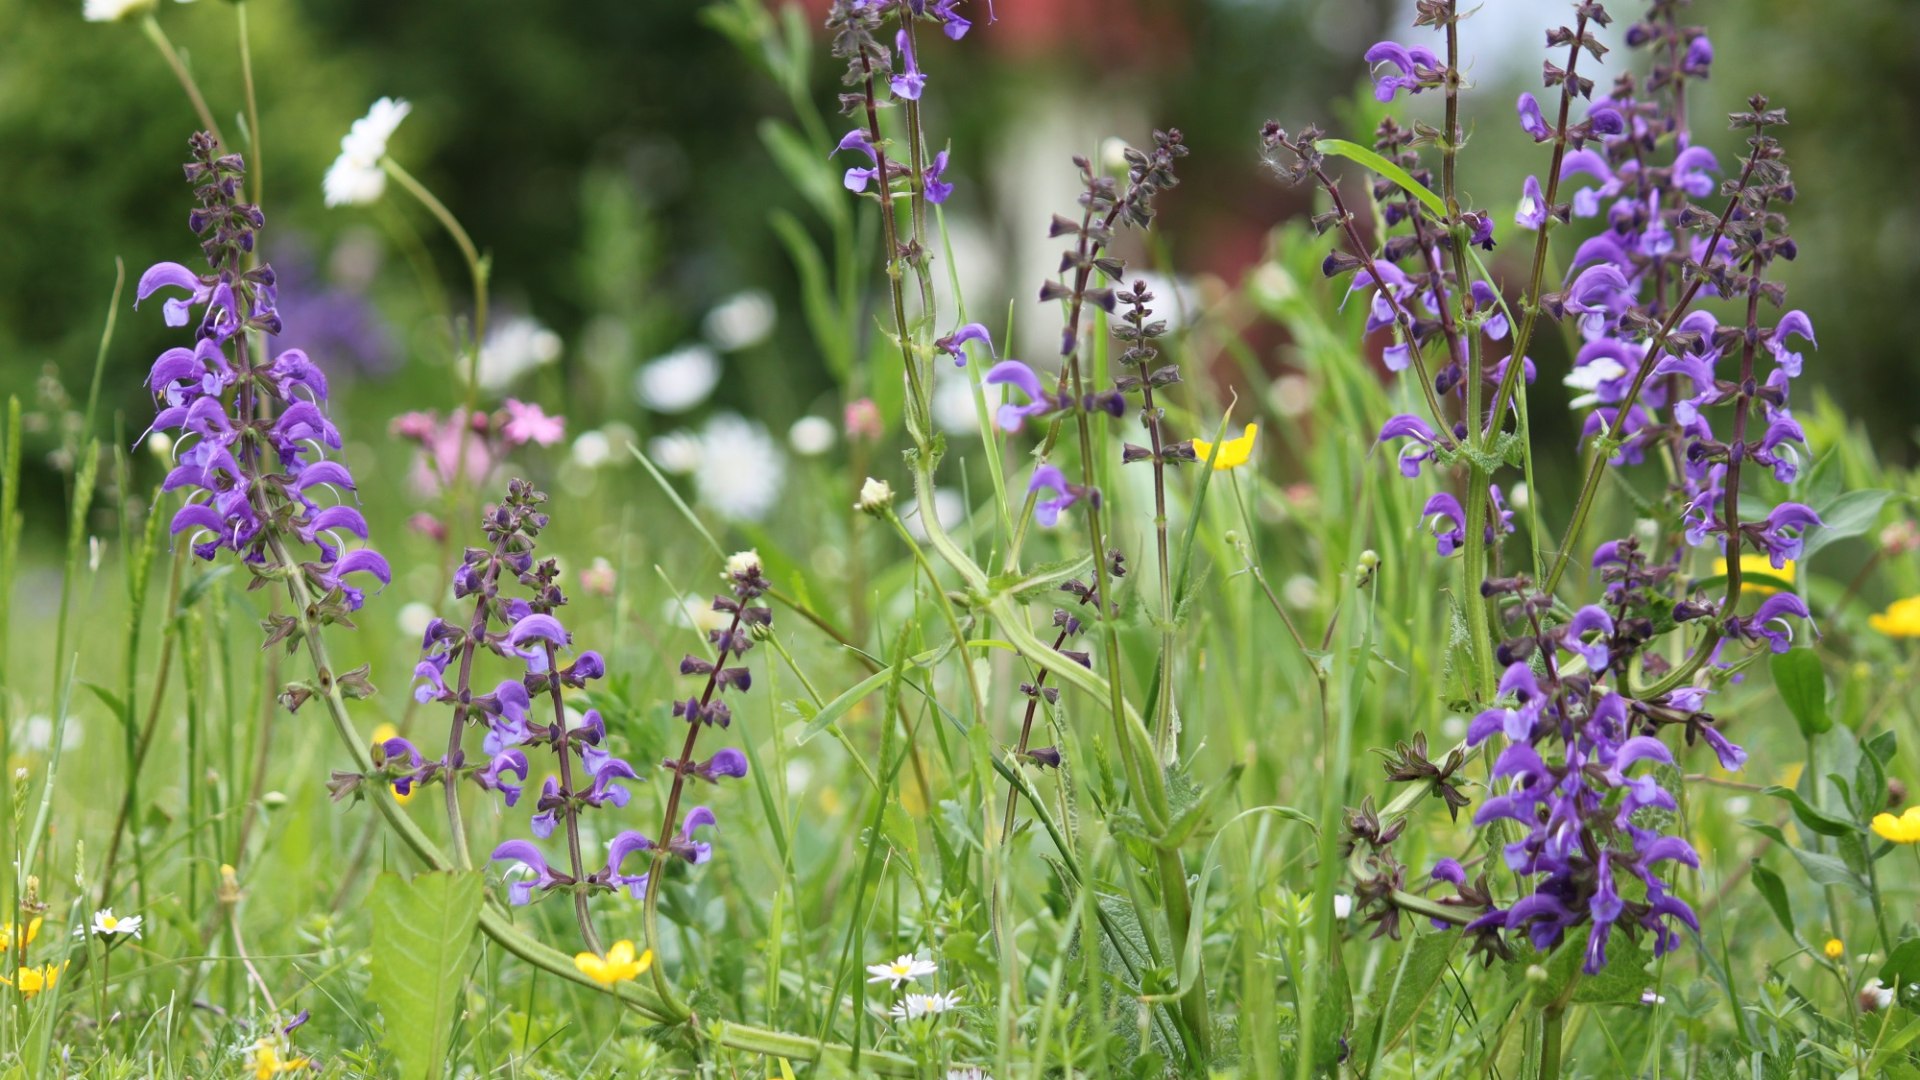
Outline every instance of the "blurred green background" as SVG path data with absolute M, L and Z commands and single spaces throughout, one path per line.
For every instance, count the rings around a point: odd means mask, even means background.
M 568 414 L 572 435 L 611 421 L 653 435 L 723 408 L 760 418 L 776 437 L 805 412 L 835 415 L 828 377 L 803 328 L 792 263 L 768 222 L 777 209 L 817 221 L 775 167 L 759 131 L 766 117 L 790 118 L 787 96 L 713 27 L 697 2 L 391 4 L 380 0 L 253 0 L 268 211 L 267 253 L 286 279 L 287 344 L 308 345 L 341 388 L 342 429 L 372 441 L 403 408 L 448 408 L 462 399 L 442 311 L 463 312 L 464 275 L 452 246 L 413 201 L 392 194 L 373 208 L 324 209 L 319 181 L 348 125 L 382 94 L 414 103 L 392 150 L 450 206 L 493 259 L 497 326 L 527 315 L 559 336 L 558 360 L 502 390 Z M 1167 250 L 1131 255 L 1178 274 L 1189 304 L 1230 297 L 1278 222 L 1307 208 L 1305 197 L 1262 174 L 1254 134 L 1267 117 L 1367 136 L 1360 52 L 1380 36 L 1414 40 L 1407 10 L 1350 0 L 1002 0 L 963 42 L 928 49 L 930 130 L 951 136 L 959 193 L 947 209 L 971 311 L 998 313 L 1016 298 L 1014 351 L 1035 350 L 1032 292 L 1050 258 L 1043 222 L 1073 196 L 1070 152 L 1096 153 L 1108 133 L 1141 142 L 1153 126 L 1179 125 L 1193 149 L 1182 189 L 1164 202 Z M 0 380 L 39 414 L 28 459 L 59 458 L 59 393 L 83 397 L 120 255 L 132 280 L 150 262 L 191 256 L 179 164 L 194 114 L 138 25 L 83 23 L 77 1 L 15 0 L 0 7 L 0 222 Z M 1913 461 L 1916 360 L 1901 319 L 1920 283 L 1920 202 L 1913 199 L 1920 5 L 1900 0 L 1815 4 L 1782 0 L 1695 3 L 1692 18 L 1709 26 L 1718 56 L 1695 127 L 1724 160 L 1739 149 L 1717 119 L 1749 92 L 1764 91 L 1791 113 L 1786 138 L 1801 197 L 1794 213 L 1802 257 L 1786 278 L 1821 334 L 1811 378 L 1863 424 L 1883 457 Z M 1466 191 L 1509 231 L 1517 178 L 1546 164 L 1512 122 L 1514 93 L 1537 84 L 1541 27 L 1560 20 L 1568 4 L 1491 0 L 1466 28 L 1476 88 Z M 157 15 L 196 73 L 230 135 L 242 130 L 233 19 L 223 0 L 166 4 Z M 720 334 L 724 373 L 713 400 L 674 418 L 642 406 L 630 383 L 642 363 Z M 123 411 L 130 442 L 147 415 L 139 377 L 167 337 L 157 317 L 125 318 L 106 361 L 106 415 Z M 742 292 L 771 298 L 775 323 L 741 344 L 705 316 Z M 1251 318 L 1219 321 L 1283 367 L 1286 342 Z M 814 100 L 829 103 L 836 89 L 822 39 L 815 37 Z M 1564 418 L 1564 388 L 1543 384 L 1534 417 Z M 33 469 L 29 505 L 60 490 L 55 470 Z M 1640 11 L 1616 3 L 1614 39 Z

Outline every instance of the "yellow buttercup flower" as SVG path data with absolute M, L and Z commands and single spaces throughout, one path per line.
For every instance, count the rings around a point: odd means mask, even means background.
M 1838 960 L 1845 954 L 1845 945 L 1839 938 L 1831 938 L 1824 944 L 1823 951 L 1826 957 L 1831 960 Z
M 0 951 L 8 951 L 14 949 L 16 944 L 15 940 L 18 929 L 14 922 L 8 921 L 0 924 Z M 30 945 L 37 937 L 43 923 L 42 917 L 35 917 L 25 926 L 24 939 L 19 942 L 20 946 Z
M 14 980 L 0 975 L 0 982 L 14 987 L 26 998 L 30 999 L 42 991 L 57 985 L 60 976 L 67 965 L 63 962 L 57 965 L 50 963 L 41 968 L 26 966 L 19 969 Z
M 1907 808 L 1899 817 L 1889 813 L 1881 813 L 1874 817 L 1871 823 L 1872 831 L 1881 838 L 1900 844 L 1912 844 L 1920 841 L 1920 805 Z
M 614 942 L 603 957 L 591 952 L 581 952 L 575 956 L 576 968 L 606 988 L 618 983 L 632 980 L 649 969 L 654 958 L 650 949 L 636 956 L 633 942 L 626 940 Z
M 305 1069 L 312 1065 L 309 1058 L 283 1054 L 283 1049 L 272 1037 L 259 1039 L 248 1051 L 247 1066 L 251 1069 L 255 1080 L 269 1080 L 280 1075 Z
M 393 738 L 397 737 L 400 733 L 397 727 L 391 723 L 380 723 L 372 733 L 372 743 L 377 746 Z M 407 805 L 418 792 L 418 786 L 411 786 L 406 793 L 399 792 L 397 785 L 389 785 L 392 796 L 396 803 L 402 806 Z
M 1868 623 L 1873 630 L 1890 637 L 1920 637 L 1920 594 L 1893 602 L 1884 613 L 1869 614 Z
M 1226 470 L 1244 465 L 1250 460 L 1258 430 L 1257 424 L 1250 423 L 1245 426 L 1242 437 L 1222 442 L 1212 465 L 1215 470 Z M 1192 442 L 1196 459 L 1204 463 L 1214 453 L 1214 443 L 1196 437 Z
M 1767 555 L 1747 553 L 1740 556 L 1739 565 L 1743 575 L 1762 575 L 1791 582 L 1795 579 L 1795 563 L 1791 560 L 1786 560 L 1781 568 L 1775 569 Z M 1743 577 L 1743 585 L 1761 595 L 1771 594 L 1778 591 L 1779 587 L 1769 582 L 1749 580 Z M 1729 572 L 1729 565 L 1725 557 L 1715 560 L 1715 573 L 1723 577 Z

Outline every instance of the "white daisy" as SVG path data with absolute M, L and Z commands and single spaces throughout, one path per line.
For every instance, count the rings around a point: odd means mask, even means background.
M 322 181 L 326 206 L 365 205 L 377 201 L 385 191 L 387 175 L 381 161 L 386 155 L 388 141 L 412 107 L 405 100 L 383 97 L 374 103 L 365 117 L 355 121 L 341 141 L 341 151 Z
M 717 348 L 725 353 L 750 347 L 763 341 L 772 333 L 776 319 L 776 309 L 771 297 L 762 290 L 746 290 L 729 297 L 709 311 L 702 323 L 703 334 Z
M 638 402 L 652 411 L 668 414 L 680 414 L 692 409 L 704 402 L 718 384 L 721 374 L 721 359 L 713 349 L 701 344 L 689 344 L 643 364 L 633 377 L 633 395 Z
M 930 976 L 937 971 L 937 964 L 931 960 L 920 959 L 911 954 L 903 954 L 891 962 L 869 965 L 866 970 L 871 974 L 868 983 L 889 982 L 892 989 L 898 989 L 902 984 L 914 981 L 923 976 Z M 909 994 L 909 998 L 920 996 Z
M 120 936 L 130 936 L 137 939 L 141 937 L 142 916 L 116 917 L 109 907 L 95 911 L 90 929 L 93 934 L 105 937 Z
M 780 449 L 762 425 L 728 412 L 711 417 L 702 432 L 700 460 L 694 475 L 696 493 L 700 502 L 727 518 L 735 520 L 760 520 L 772 509 L 782 495 L 786 464 Z
M 825 453 L 833 447 L 838 435 L 831 421 L 817 416 L 808 416 L 796 421 L 791 427 L 788 434 L 789 445 L 795 453 L 804 457 L 814 457 Z
M 83 16 L 87 21 L 102 22 L 120 21 L 152 10 L 156 6 L 154 0 L 85 0 L 83 8 Z
M 889 1014 L 896 1019 L 909 1021 L 924 1017 L 941 1015 L 958 1007 L 961 998 L 957 992 L 926 994 L 909 993 L 889 1010 Z

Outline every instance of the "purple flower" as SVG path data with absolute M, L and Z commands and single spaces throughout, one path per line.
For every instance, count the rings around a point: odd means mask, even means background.
M 1441 63 L 1432 51 L 1422 46 L 1406 46 L 1390 41 L 1382 41 L 1368 49 L 1363 57 L 1373 73 L 1375 98 L 1382 103 L 1391 102 L 1402 88 L 1416 95 L 1429 86 L 1437 85 L 1441 75 Z M 1398 70 L 1398 74 L 1383 69 L 1386 64 Z
M 1465 513 L 1457 499 L 1449 493 L 1441 492 L 1432 496 L 1422 508 L 1422 520 L 1433 519 L 1430 528 L 1435 538 L 1438 554 L 1445 558 L 1465 546 Z
M 1552 133 L 1543 116 L 1538 102 L 1530 92 L 1522 92 L 1518 98 L 1517 107 L 1521 128 L 1532 137 L 1536 143 L 1543 142 L 1551 137 Z
M 523 752 L 516 749 L 509 749 L 493 757 L 488 766 L 475 775 L 476 782 L 485 790 L 497 790 L 502 792 L 506 806 L 513 807 L 521 794 L 529 772 L 529 764 Z M 515 783 L 507 779 L 507 775 L 516 775 L 522 783 Z
M 1393 438 L 1411 438 L 1413 443 L 1403 448 L 1399 455 L 1400 471 L 1408 478 L 1419 477 L 1421 470 L 1421 463 L 1432 458 L 1440 445 L 1435 431 L 1420 418 L 1411 414 L 1400 414 L 1390 419 L 1380 431 L 1377 441 L 1384 442 Z
M 1009 385 L 1021 391 L 1029 400 L 1024 404 L 1007 402 L 1000 405 L 996 412 L 996 422 L 1007 433 L 1018 433 L 1028 419 L 1046 414 L 1054 409 L 1053 399 L 1042 387 L 1038 377 L 1029 366 L 1016 360 L 1001 360 L 984 375 L 983 382 L 989 385 Z
M 1548 214 L 1547 201 L 1536 176 L 1529 175 L 1523 183 L 1523 193 L 1514 218 L 1516 224 L 1529 230 L 1538 230 L 1545 224 Z
M 516 839 L 505 842 L 496 847 L 490 857 L 491 861 L 516 863 L 524 867 L 532 876 L 510 882 L 508 890 L 510 904 L 523 905 L 531 902 L 533 890 L 550 888 L 561 882 L 561 878 L 554 873 L 535 844 L 527 840 Z
M 1688 75 L 1703 78 L 1708 75 L 1710 66 L 1714 58 L 1714 51 L 1710 41 L 1705 34 L 1699 34 L 1689 43 L 1681 65 L 1682 71 Z
M 1600 181 L 1599 187 L 1583 186 L 1573 195 L 1572 209 L 1575 216 L 1590 217 L 1598 213 L 1601 199 L 1616 196 L 1623 190 L 1623 179 L 1615 173 L 1601 154 L 1588 148 L 1568 152 L 1562 160 L 1560 177 L 1563 182 L 1576 175 L 1589 175 Z
M 722 777 L 743 778 L 748 774 L 748 762 L 744 753 L 734 748 L 723 748 L 715 753 L 711 758 L 695 767 L 692 774 L 710 783 L 717 783 Z
M 866 154 L 874 164 L 871 168 L 850 167 L 844 174 L 843 184 L 849 191 L 864 192 L 869 182 L 878 176 L 880 172 L 878 154 L 863 128 L 854 128 L 848 132 L 836 146 L 834 153 L 850 150 L 857 150 Z
M 927 80 L 918 68 L 912 45 L 911 36 L 904 27 L 897 31 L 895 45 L 903 65 L 902 71 L 890 78 L 891 89 L 898 98 L 918 102 Z
M 954 9 L 959 0 L 935 0 L 928 8 L 931 15 L 942 23 L 942 30 L 950 40 L 957 41 L 961 40 L 972 26 L 971 22 L 957 13 Z
M 1770 596 L 1759 605 L 1752 615 L 1746 617 L 1734 616 L 1728 619 L 1729 633 L 1750 642 L 1765 640 L 1773 653 L 1788 652 L 1792 641 L 1792 627 L 1786 620 L 1789 616 L 1807 620 L 1811 619 L 1810 611 L 1800 598 L 1790 593 L 1780 592 Z
M 964 325 L 952 333 L 935 340 L 934 345 L 952 357 L 956 367 L 964 366 L 968 358 L 963 347 L 968 341 L 976 341 L 986 345 L 990 354 L 994 354 L 994 345 L 987 329 L 982 323 L 972 322 Z
M 1035 521 L 1044 527 L 1051 527 L 1057 524 L 1060 513 L 1071 506 L 1087 493 L 1085 488 L 1068 482 L 1060 469 L 1052 464 L 1042 464 L 1035 467 L 1028 488 L 1029 493 L 1044 490 L 1056 492 L 1056 497 L 1036 501 L 1034 512 Z
M 1774 569 L 1782 569 L 1787 561 L 1800 559 L 1805 533 L 1810 527 L 1822 525 L 1821 518 L 1810 508 L 1801 503 L 1788 502 L 1779 504 L 1768 515 L 1756 539 L 1768 556 Z
M 649 874 L 627 875 L 622 872 L 623 863 L 631 853 L 653 850 L 655 846 L 652 840 L 637 831 L 627 830 L 622 832 L 609 843 L 607 860 L 599 878 L 615 888 L 627 888 L 631 897 L 636 900 L 644 899 L 649 878 Z
M 954 187 L 953 183 L 942 182 L 942 178 L 949 164 L 949 151 L 944 149 L 937 152 L 924 170 L 923 183 L 926 198 L 931 204 L 943 204 L 952 194 Z

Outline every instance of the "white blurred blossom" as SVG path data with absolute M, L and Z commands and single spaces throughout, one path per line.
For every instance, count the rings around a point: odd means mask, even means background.
M 750 347 L 763 341 L 771 334 L 776 322 L 776 310 L 773 300 L 766 292 L 756 289 L 743 291 L 727 298 L 710 310 L 703 321 L 702 328 L 705 337 L 717 350 L 731 352 Z
M 816 416 L 808 416 L 796 421 L 789 430 L 788 437 L 789 446 L 796 454 L 806 457 L 820 456 L 832 448 L 837 438 L 837 433 L 832 422 L 824 418 Z
M 943 528 L 951 529 L 958 525 L 965 516 L 966 508 L 963 498 L 957 491 L 949 488 L 936 488 L 932 495 L 938 519 Z M 927 540 L 927 533 L 921 518 L 919 502 L 915 500 L 900 516 L 909 532 L 916 540 Z
M 693 473 L 698 501 L 725 517 L 737 520 L 760 520 L 780 500 L 787 463 L 780 449 L 761 424 L 728 412 L 712 416 L 699 435 L 698 458 Z
M 527 372 L 558 361 L 563 349 L 562 340 L 556 333 L 529 316 L 513 316 L 499 322 L 489 331 L 481 349 L 478 378 L 481 388 L 494 392 L 502 391 Z M 468 359 L 463 356 L 456 367 L 463 380 L 468 370 Z
M 322 180 L 326 206 L 365 205 L 377 201 L 384 192 L 388 175 L 380 162 L 386 155 L 389 140 L 412 106 L 404 100 L 384 97 L 374 103 L 366 116 L 354 122 L 340 144 L 340 153 Z M 89 8 L 97 1 L 89 0 Z
M 87 21 L 100 22 L 108 22 L 119 21 L 152 11 L 156 5 L 154 0 L 85 0 L 83 8 L 83 16 Z
M 653 411 L 668 414 L 684 413 L 705 401 L 717 385 L 721 374 L 721 359 L 712 348 L 702 344 L 688 344 L 642 365 L 633 378 L 633 395 L 640 404 Z

